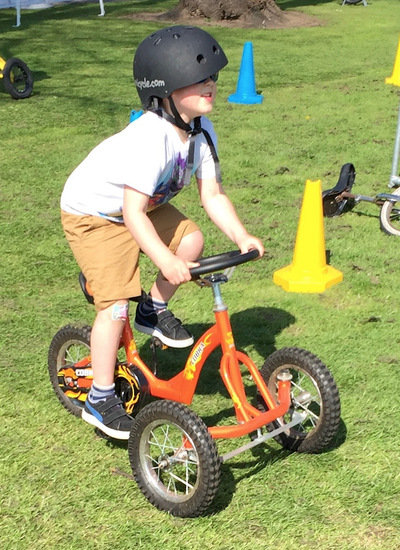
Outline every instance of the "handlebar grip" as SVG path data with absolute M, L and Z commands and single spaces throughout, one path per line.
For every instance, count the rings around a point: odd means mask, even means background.
M 259 252 L 257 249 L 253 249 L 248 252 L 243 254 L 238 250 L 207 257 L 198 260 L 199 266 L 190 269 L 190 272 L 193 278 L 209 273 L 225 269 L 251 261 L 259 257 Z

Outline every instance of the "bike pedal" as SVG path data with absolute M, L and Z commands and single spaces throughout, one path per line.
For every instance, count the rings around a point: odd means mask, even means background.
M 153 349 L 158 348 L 163 351 L 164 350 L 168 349 L 168 346 L 164 344 L 161 340 L 155 337 L 152 337 L 151 340 L 150 347 Z

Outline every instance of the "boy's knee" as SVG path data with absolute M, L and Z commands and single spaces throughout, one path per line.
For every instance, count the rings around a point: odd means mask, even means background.
M 188 234 L 183 237 L 178 248 L 177 253 L 178 255 L 185 254 L 190 256 L 189 260 L 196 260 L 202 255 L 204 246 L 204 242 L 203 233 L 199 230 Z
M 118 300 L 118 301 L 110 304 L 103 308 L 98 310 L 98 317 L 104 321 L 107 321 L 109 319 L 112 321 L 126 321 L 128 317 L 129 311 L 129 302 L 126 300 Z
M 120 301 L 116 303 L 111 307 L 111 317 L 112 321 L 126 321 L 128 317 L 129 309 L 129 302 L 122 302 Z
M 204 240 L 202 232 L 199 230 L 197 230 L 184 236 L 182 240 L 178 249 L 190 251 L 193 256 L 193 260 L 198 258 L 202 254 L 204 246 Z

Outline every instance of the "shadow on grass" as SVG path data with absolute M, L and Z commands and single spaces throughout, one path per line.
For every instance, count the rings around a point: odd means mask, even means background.
M 203 515 L 208 516 L 217 514 L 228 507 L 231 502 L 236 491 L 237 485 L 244 480 L 257 475 L 265 468 L 277 462 L 289 453 L 283 449 L 275 449 L 264 444 L 255 448 L 257 452 L 253 449 L 253 458 L 247 452 L 243 461 L 232 463 L 225 463 L 221 465 L 221 479 L 218 492 L 214 501 L 208 509 Z M 233 475 L 236 470 L 243 472 L 238 475 Z
M 365 217 L 379 219 L 380 215 L 380 210 L 377 210 L 377 209 L 376 205 L 373 205 L 372 210 L 373 211 L 354 210 L 353 209 L 352 214 L 357 216 L 360 217 Z
M 294 451 L 290 451 L 283 448 L 273 448 L 265 442 L 250 450 L 251 455 L 246 452 L 242 461 L 233 463 L 225 463 L 221 465 L 221 480 L 219 490 L 213 503 L 205 513 L 207 516 L 216 514 L 228 507 L 236 491 L 236 487 L 244 480 L 258 475 L 261 471 L 277 462 L 294 453 Z M 346 439 L 347 433 L 347 429 L 345 423 L 341 420 L 336 438 L 330 446 L 318 454 L 325 454 L 342 445 Z M 234 475 L 235 471 L 240 473 Z
M 247 453 L 242 462 L 228 463 L 221 464 L 221 475 L 219 488 L 214 501 L 202 515 L 203 517 L 207 517 L 215 515 L 227 508 L 230 504 L 236 491 L 237 485 L 244 480 L 257 475 L 265 468 L 281 460 L 290 453 L 284 449 L 277 449 L 264 444 L 252 449 L 252 455 Z M 103 435 L 96 430 L 96 434 L 101 438 L 105 440 L 108 448 L 115 449 L 127 449 L 128 441 L 121 441 L 113 440 Z M 133 473 L 123 470 L 117 469 L 111 473 L 128 479 L 134 482 Z M 239 470 L 239 475 L 235 474 Z

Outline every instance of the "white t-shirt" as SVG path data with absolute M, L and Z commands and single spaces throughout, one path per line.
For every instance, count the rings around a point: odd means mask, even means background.
M 112 221 L 123 223 L 122 211 L 124 186 L 128 186 L 149 196 L 149 210 L 169 201 L 183 188 L 189 145 L 189 141 L 183 143 L 172 124 L 152 112 L 146 112 L 120 132 L 97 145 L 68 178 L 61 197 L 61 208 L 67 212 L 80 215 L 88 214 L 103 217 Z M 198 178 L 207 179 L 216 176 L 215 164 L 209 147 L 203 134 L 196 135 L 193 172 Z M 201 125 L 209 134 L 216 147 L 216 136 L 211 123 L 207 118 L 201 117 Z

